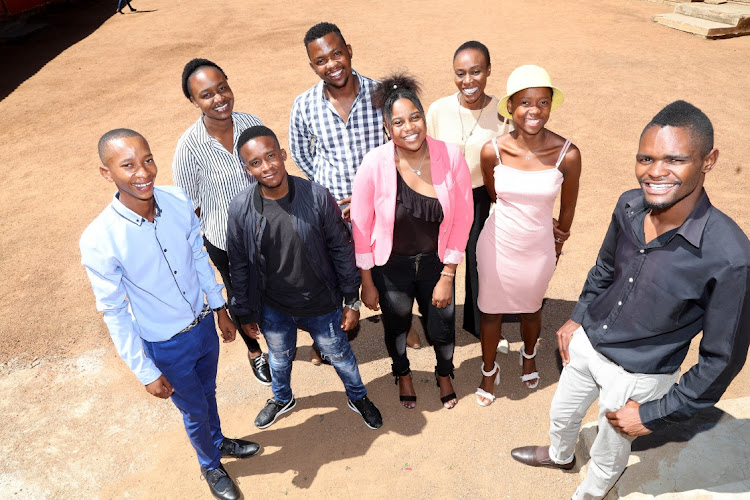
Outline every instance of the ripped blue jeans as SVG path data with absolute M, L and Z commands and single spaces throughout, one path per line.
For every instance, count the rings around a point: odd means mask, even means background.
M 294 316 L 278 311 L 266 305 L 263 308 L 260 326 L 268 347 L 270 368 L 272 376 L 272 390 L 275 400 L 286 403 L 292 399 L 291 380 L 292 362 L 294 358 L 297 340 L 297 328 L 308 331 L 320 351 L 323 358 L 331 362 L 343 384 L 350 400 L 356 401 L 364 397 L 367 392 L 360 375 L 357 363 L 346 334 L 341 328 L 342 307 L 326 315 L 310 317 Z

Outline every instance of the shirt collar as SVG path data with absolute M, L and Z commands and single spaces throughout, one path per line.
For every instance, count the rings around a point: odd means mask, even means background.
M 113 209 L 123 218 L 139 226 L 147 220 L 133 211 L 120 202 L 119 197 L 119 191 L 113 195 L 112 205 Z M 156 190 L 154 190 L 154 194 L 156 209 L 155 217 L 160 217 L 161 213 L 161 210 L 158 203 Z
M 203 121 L 203 115 L 202 113 L 197 122 L 195 131 L 197 140 L 203 143 L 210 143 L 213 138 L 208 132 Z M 237 137 L 237 127 L 235 126 L 235 113 L 233 110 L 231 117 L 233 123 L 233 139 L 236 144 Z
M 696 248 L 700 248 L 703 233 L 711 212 L 712 205 L 704 188 L 700 198 L 694 209 L 683 223 L 677 230 L 674 236 L 679 235 Z M 625 204 L 626 210 L 631 219 L 637 214 L 647 210 L 644 203 L 644 199 L 642 194 L 635 199 Z
M 362 96 L 365 91 L 365 82 L 362 76 L 357 73 L 353 68 L 351 73 L 358 78 L 358 90 L 357 95 L 355 101 Z M 328 100 L 325 95 L 324 89 L 325 87 L 325 82 L 322 80 L 315 85 L 316 91 L 316 96 L 318 100 L 322 101 L 327 102 Z
M 263 213 L 263 209 L 264 199 L 260 193 L 260 183 L 256 182 L 253 187 L 254 191 L 252 193 L 252 202 L 255 209 L 257 213 Z M 290 205 L 293 200 L 295 195 L 295 181 L 296 177 L 291 175 L 287 171 L 288 186 L 289 191 L 288 193 Z

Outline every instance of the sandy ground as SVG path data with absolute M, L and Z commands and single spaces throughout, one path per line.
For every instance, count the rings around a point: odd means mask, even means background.
M 544 66 L 568 98 L 547 126 L 578 144 L 584 158 L 581 192 L 571 237 L 549 289 L 538 366 L 543 378 L 538 390 L 530 392 L 521 386 L 516 358 L 520 344 L 517 324 L 505 328 L 513 353 L 499 357 L 503 378 L 494 406 L 479 409 L 471 395 L 479 381 L 479 344 L 459 329 L 455 386 L 461 401 L 453 411 L 441 410 L 431 373 L 435 358 L 430 350 L 410 351 L 419 399 L 418 410 L 407 411 L 399 407 L 379 324 L 366 322 L 353 346 L 372 399 L 379 404 L 386 422 L 380 431 L 370 431 L 346 406 L 342 388 L 331 367 L 314 368 L 309 362 L 309 339 L 302 338 L 293 377 L 298 409 L 260 433 L 251 423 L 271 391 L 252 380 L 241 342 L 222 346 L 217 394 L 226 434 L 255 439 L 266 448 L 260 457 L 225 464 L 248 497 L 379 498 L 395 495 L 412 498 L 566 498 L 581 479 L 575 474 L 525 468 L 511 460 L 508 450 L 519 445 L 546 442 L 549 406 L 558 378 L 552 335 L 568 316 L 596 254 L 618 194 L 636 185 L 632 166 L 641 128 L 665 104 L 679 98 L 694 102 L 713 119 L 721 158 L 706 182 L 711 200 L 748 231 L 750 223 L 747 131 L 750 127 L 748 60 L 750 37 L 711 42 L 653 24 L 649 18 L 672 7 L 636 0 L 487 2 L 458 4 L 444 0 L 318 3 L 228 0 L 135 0 L 135 7 L 152 12 L 111 17 L 87 37 L 63 51 L 0 102 L 1 136 L 0 326 L 0 413 L 0 498 L 188 498 L 209 496 L 174 406 L 149 396 L 115 354 L 79 261 L 78 240 L 83 229 L 110 200 L 113 190 L 97 173 L 96 141 L 103 132 L 114 127 L 132 127 L 148 137 L 160 168 L 159 183 L 171 184 L 171 161 L 177 138 L 198 116 L 179 90 L 181 68 L 192 56 L 212 58 L 226 70 L 236 96 L 236 110 L 258 114 L 286 143 L 289 112 L 294 97 L 316 82 L 301 41 L 307 27 L 323 19 L 338 23 L 354 50 L 354 67 L 366 76 L 379 77 L 396 68 L 407 68 L 424 82 L 424 105 L 454 90 L 450 63 L 454 49 L 467 39 L 479 39 L 490 47 L 493 65 L 487 92 L 502 96 L 508 73 L 519 64 L 534 63 Z M 746 367 L 730 387 L 725 399 L 748 395 L 750 373 Z M 685 366 L 695 363 L 695 344 Z

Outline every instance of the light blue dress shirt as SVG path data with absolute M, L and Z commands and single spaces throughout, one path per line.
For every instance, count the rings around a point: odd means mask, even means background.
M 205 295 L 211 308 L 221 307 L 225 302 L 222 293 L 223 286 L 217 283 L 200 235 L 200 225 L 191 203 L 182 189 L 172 186 L 154 187 L 157 211 L 153 223 L 124 206 L 115 194 L 113 200 L 82 234 L 80 242 L 82 261 L 92 285 L 98 311 L 102 312 L 111 337 L 120 356 L 143 384 L 148 384 L 158 379 L 161 373 L 143 351 L 142 339 L 153 342 L 168 340 L 194 321 L 203 308 Z

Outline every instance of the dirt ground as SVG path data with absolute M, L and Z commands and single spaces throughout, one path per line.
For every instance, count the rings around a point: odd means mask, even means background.
M 553 333 L 568 316 L 598 249 L 618 194 L 636 185 L 633 166 L 639 131 L 662 106 L 678 98 L 697 104 L 713 121 L 721 159 L 705 183 L 713 203 L 737 221 L 746 232 L 750 231 L 748 131 L 750 127 L 749 72 L 750 37 L 710 41 L 652 24 L 651 15 L 672 10 L 668 5 L 635 0 L 540 0 L 454 3 L 446 0 L 314 3 L 261 0 L 133 0 L 141 14 L 113 15 L 87 36 L 63 50 L 1 101 L 0 237 L 0 414 L 0 498 L 208 498 L 176 408 L 147 394 L 117 356 L 95 305 L 77 250 L 80 233 L 111 199 L 113 189 L 97 172 L 96 142 L 102 133 L 114 127 L 131 127 L 147 136 L 161 170 L 157 182 L 171 185 L 171 161 L 178 137 L 198 116 L 180 91 L 180 74 L 185 61 L 202 56 L 218 62 L 229 76 L 236 98 L 235 109 L 259 115 L 286 144 L 289 113 L 294 97 L 316 82 L 301 41 L 307 28 L 323 19 L 338 23 L 354 51 L 354 69 L 377 79 L 394 68 L 406 68 L 423 81 L 425 105 L 453 91 L 451 60 L 454 49 L 468 39 L 479 39 L 490 48 L 493 66 L 487 92 L 502 96 L 508 73 L 519 64 L 542 64 L 566 93 L 566 103 L 553 113 L 548 127 L 578 144 L 584 158 L 581 190 L 572 234 L 548 291 L 538 366 L 543 379 L 537 391 L 522 388 L 517 357 L 520 341 L 517 324 L 505 327 L 512 353 L 498 356 L 503 376 L 494 406 L 478 408 L 472 394 L 479 380 L 479 342 L 459 328 L 455 386 L 461 400 L 453 411 L 441 410 L 432 375 L 434 356 L 430 350 L 410 351 L 419 400 L 417 411 L 399 407 L 379 324 L 367 322 L 352 344 L 370 395 L 383 411 L 385 426 L 371 432 L 346 406 L 344 392 L 332 369 L 309 364 L 309 339 L 301 336 L 293 381 L 298 408 L 263 432 L 251 423 L 271 391 L 252 380 L 241 342 L 222 346 L 218 379 L 218 399 L 225 433 L 261 442 L 263 455 L 225 464 L 248 498 L 386 498 L 567 498 L 580 480 L 579 475 L 521 467 L 508 456 L 511 447 L 547 442 L 548 410 L 558 379 Z M 748 395 L 750 372 L 746 367 L 726 392 L 725 399 Z M 4 50 L 26 60 L 23 43 Z M 695 344 L 684 367 L 696 361 Z

